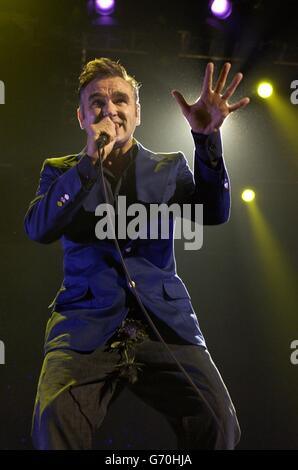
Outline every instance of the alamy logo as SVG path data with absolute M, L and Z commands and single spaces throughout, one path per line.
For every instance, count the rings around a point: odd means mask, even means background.
M 172 239 L 174 234 L 174 239 L 184 239 L 190 241 L 184 244 L 185 250 L 197 250 L 201 248 L 203 243 L 203 204 L 184 204 L 180 205 L 175 203 L 168 205 L 164 203 L 159 204 L 151 203 L 149 209 L 143 203 L 136 203 L 126 206 L 126 196 L 118 196 L 117 212 L 116 215 L 113 205 L 104 203 L 97 206 L 94 214 L 102 218 L 96 223 L 95 230 L 95 235 L 99 240 L 110 239 L 124 239 L 128 238 L 132 240 L 138 239 Z M 115 218 L 117 214 L 117 223 L 115 226 Z
M 4 342 L 0 340 L 0 365 L 4 365 L 5 363 L 5 346 Z
M 291 89 L 295 89 L 294 90 L 291 94 L 290 99 L 292 104 L 297 105 L 298 103 L 298 80 L 293 80 L 291 84 Z
M 4 82 L 0 80 L 0 104 L 5 104 L 5 87 Z
M 293 351 L 291 354 L 290 359 L 291 364 L 296 365 L 298 365 L 298 340 L 293 340 L 291 343 L 290 348 L 294 350 Z

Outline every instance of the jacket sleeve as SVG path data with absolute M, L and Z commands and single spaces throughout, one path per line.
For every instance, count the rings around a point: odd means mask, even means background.
M 39 186 L 36 193 L 36 196 L 30 204 L 27 212 L 25 216 L 24 225 L 25 231 L 30 239 L 43 243 L 50 243 L 59 239 L 63 233 L 64 229 L 72 220 L 75 215 L 81 207 L 85 198 L 88 194 L 94 183 L 98 175 L 93 167 L 92 163 L 88 162 L 89 158 L 85 155 L 79 163 L 64 171 L 60 164 L 55 164 L 59 159 L 47 159 L 44 163 L 41 172 Z
M 229 220 L 230 212 L 230 183 L 226 168 L 224 163 L 220 133 L 219 132 L 208 135 L 193 134 L 195 145 L 194 168 L 194 172 L 192 172 L 184 155 L 181 153 L 180 165 L 178 171 L 176 183 L 176 190 L 172 202 L 195 205 L 196 204 L 203 204 L 203 221 L 204 225 L 213 225 L 225 223 Z M 192 220 L 194 220 L 194 212 L 192 212 Z

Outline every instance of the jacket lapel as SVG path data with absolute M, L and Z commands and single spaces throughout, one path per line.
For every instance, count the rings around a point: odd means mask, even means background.
M 160 163 L 166 159 L 164 155 L 155 154 L 150 151 L 137 142 L 138 148 L 139 150 L 137 154 L 135 163 L 136 179 L 136 186 L 138 201 L 141 201 L 149 203 L 160 203 L 164 202 L 164 196 L 167 185 L 169 174 L 168 168 Z
M 138 151 L 135 160 L 135 170 L 136 184 L 137 202 L 152 203 L 159 203 L 166 202 L 164 197 L 169 175 L 169 170 L 166 164 L 170 158 L 166 155 L 161 155 L 153 153 L 137 141 Z M 105 202 L 104 193 L 102 186 L 100 182 L 101 176 L 98 181 L 93 186 L 83 204 L 84 209 L 89 212 L 94 212 L 97 205 Z M 84 152 L 82 151 L 78 156 L 78 160 L 81 158 Z

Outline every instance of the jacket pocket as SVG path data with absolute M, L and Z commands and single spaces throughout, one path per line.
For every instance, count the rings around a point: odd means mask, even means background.
M 82 283 L 80 284 L 70 285 L 66 287 L 67 286 L 62 286 L 57 293 L 54 299 L 48 308 L 52 308 L 55 305 L 68 304 L 83 298 L 86 296 L 88 289 L 88 283 Z
M 175 310 L 181 314 L 193 314 L 194 312 L 191 301 L 190 295 L 187 289 L 181 280 L 176 278 L 171 279 L 167 279 L 163 281 L 163 290 L 164 290 L 163 294 L 164 298 Z
M 163 285 L 164 291 L 166 295 L 169 299 L 190 299 L 190 295 L 189 295 L 188 291 L 184 285 L 181 280 L 177 279 L 173 278 L 175 279 L 167 279 L 163 281 Z

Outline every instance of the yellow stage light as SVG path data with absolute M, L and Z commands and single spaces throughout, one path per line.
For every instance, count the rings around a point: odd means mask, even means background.
M 250 189 L 247 189 L 242 192 L 242 197 L 243 201 L 248 202 L 252 202 L 255 198 L 255 193 L 254 191 Z
M 273 86 L 268 82 L 263 82 L 259 84 L 257 90 L 258 94 L 260 97 L 265 99 L 270 97 L 273 93 Z

